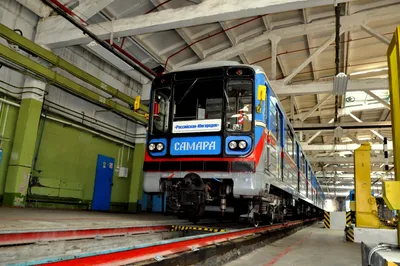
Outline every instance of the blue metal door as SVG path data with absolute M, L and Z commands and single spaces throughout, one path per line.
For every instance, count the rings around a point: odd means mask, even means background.
M 111 193 L 113 180 L 114 159 L 103 155 L 98 155 L 95 180 L 94 191 L 92 202 L 92 210 L 108 211 L 110 207 Z

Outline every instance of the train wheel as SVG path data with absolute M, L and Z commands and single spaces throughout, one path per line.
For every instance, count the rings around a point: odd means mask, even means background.
M 202 217 L 203 217 L 205 209 L 205 204 L 201 204 L 196 207 L 192 208 L 187 212 L 189 221 L 195 224 L 197 224 Z

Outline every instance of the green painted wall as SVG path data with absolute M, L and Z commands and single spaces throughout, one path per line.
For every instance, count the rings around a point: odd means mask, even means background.
M 10 158 L 16 124 L 19 108 L 14 106 L 12 106 L 5 104 L 1 104 L 0 111 L 0 137 L 8 140 L 0 140 L 1 149 L 3 150 L 2 159 L 0 166 L 0 203 L 4 194 L 5 184 L 8 166 Z
M 42 180 L 43 177 L 48 182 L 56 180 L 61 180 L 66 182 L 73 186 L 78 183 L 83 185 L 83 193 L 81 199 L 91 201 L 93 194 L 97 157 L 100 154 L 111 157 L 115 159 L 115 167 L 118 167 L 118 154 L 120 154 L 120 166 L 131 168 L 133 157 L 133 149 L 125 146 L 122 157 L 122 145 L 110 141 L 99 137 L 95 137 L 91 134 L 87 132 L 46 119 L 37 162 L 34 174 Z M 118 172 L 114 171 L 111 203 L 128 203 L 130 186 L 130 178 L 126 178 L 118 177 Z M 64 190 L 63 197 L 76 197 L 76 191 L 73 190 L 69 193 Z M 39 127 L 39 137 L 43 121 L 43 117 Z
M 64 124 L 46 119 L 43 134 L 35 169 L 32 174 L 38 177 L 41 183 L 46 186 L 42 188 L 36 187 L 30 190 L 34 193 L 51 196 L 47 203 L 33 204 L 32 206 L 69 208 L 64 204 L 58 205 L 53 202 L 63 203 L 67 198 L 81 199 L 83 203 L 88 203 L 92 200 L 97 159 L 97 155 L 100 154 L 111 157 L 115 159 L 115 169 L 119 166 L 128 168 L 128 178 L 118 177 L 118 171 L 114 171 L 113 183 L 111 199 L 112 209 L 128 209 L 128 203 L 133 200 L 129 196 L 131 188 L 132 171 L 134 165 L 133 161 L 134 153 L 134 149 L 113 142 L 100 137 L 96 137 L 89 133 Z M 2 160 L 0 164 L 0 205 L 4 194 L 7 173 L 7 170 L 11 155 L 12 148 L 19 108 L 10 105 L 2 104 L 0 108 L 0 137 L 7 140 L 0 140 L 0 146 L 3 151 Z M 38 140 L 36 144 L 36 150 L 38 147 L 40 135 L 44 119 L 41 118 L 38 133 Z M 138 189 L 134 189 L 135 199 Z M 62 192 L 57 191 L 56 187 L 61 188 Z M 82 189 L 76 188 L 76 186 L 82 186 Z M 70 206 L 73 208 L 79 208 L 79 206 Z M 4 136 L 1 135 L 4 128 Z M 120 203 L 121 207 L 117 207 Z

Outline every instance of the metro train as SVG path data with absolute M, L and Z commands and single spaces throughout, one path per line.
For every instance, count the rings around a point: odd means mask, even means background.
M 285 113 L 262 68 L 258 66 L 240 64 L 236 62 L 210 62 L 191 65 L 155 78 L 152 83 L 150 102 L 150 115 L 147 136 L 147 146 L 145 155 L 143 188 L 146 193 L 166 193 L 166 205 L 179 216 L 196 223 L 209 211 L 217 213 L 219 217 L 232 213 L 237 219 L 244 219 L 256 225 L 261 222 L 272 223 L 294 219 L 314 217 L 322 214 L 325 197 L 320 185 Z

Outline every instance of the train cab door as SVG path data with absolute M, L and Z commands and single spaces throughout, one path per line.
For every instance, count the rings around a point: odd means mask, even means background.
M 284 181 L 284 170 L 283 172 L 284 166 L 284 157 L 283 159 L 284 153 L 284 149 L 285 137 L 284 139 L 285 133 L 285 122 L 283 113 L 278 104 L 277 106 L 278 121 L 279 129 L 278 133 L 279 135 L 279 139 L 277 147 L 279 147 L 278 153 L 279 155 L 279 162 L 280 168 L 279 166 L 280 171 L 279 175 L 282 181 Z
M 269 135 L 268 140 L 269 144 L 267 149 L 266 166 L 266 170 L 270 173 L 277 179 L 281 180 L 281 143 L 281 127 L 282 113 L 279 107 L 278 100 L 276 96 L 268 84 L 266 83 L 267 88 L 266 120 L 267 127 L 269 131 Z

